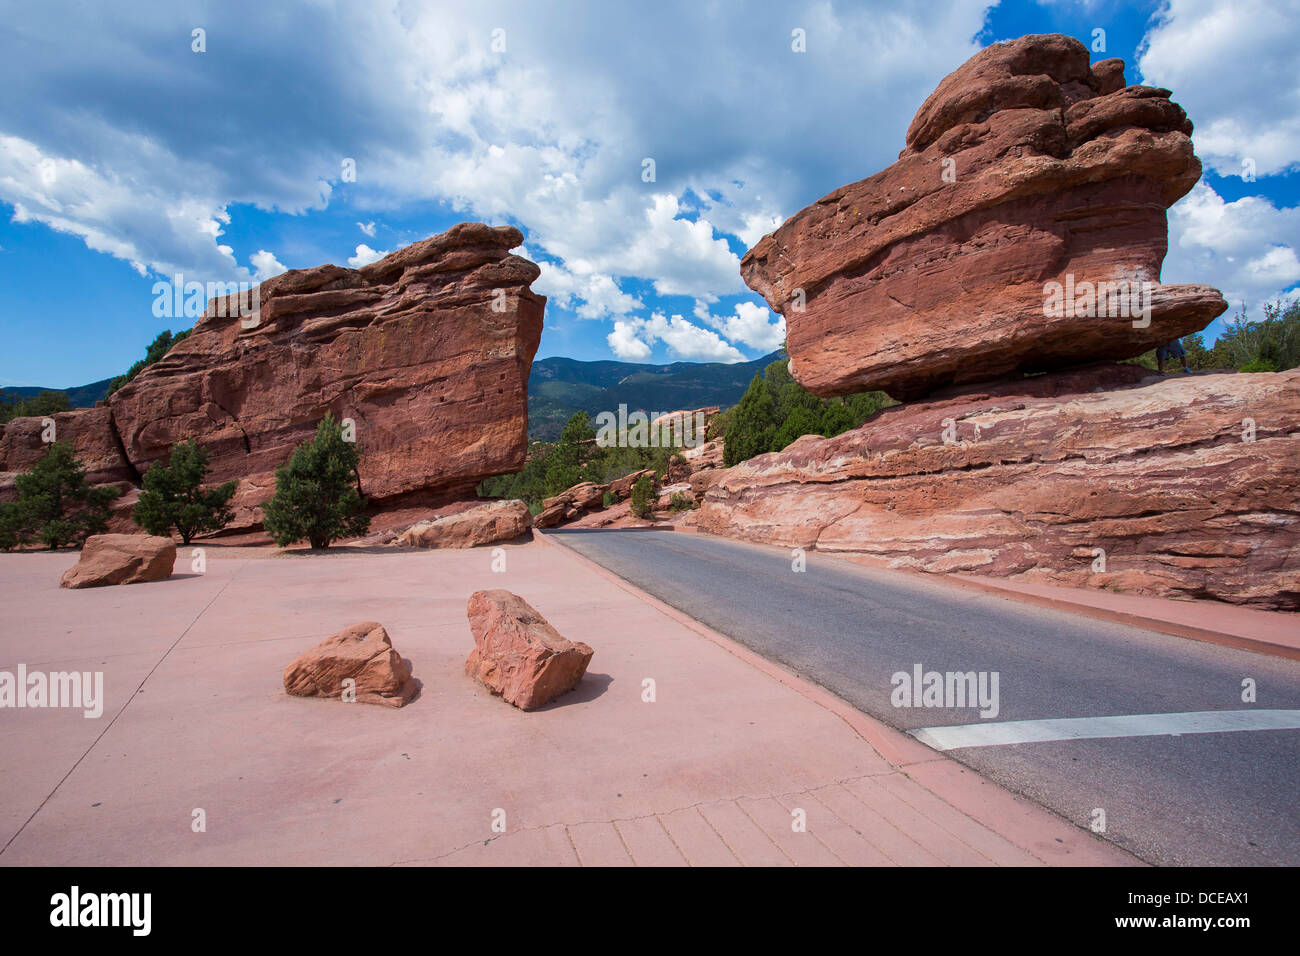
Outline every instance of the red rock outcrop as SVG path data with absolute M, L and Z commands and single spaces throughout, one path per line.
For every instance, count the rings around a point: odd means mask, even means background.
M 1218 291 L 1205 285 L 1159 285 L 1160 268 L 1167 249 L 1166 209 L 1194 186 L 1202 171 L 1189 139 L 1193 126 L 1167 90 L 1124 85 L 1122 61 L 1108 60 L 1090 67 L 1088 50 L 1076 40 L 1062 35 L 1037 35 L 989 46 L 945 79 L 917 112 L 898 161 L 882 172 L 834 191 L 794 216 L 750 250 L 741 262 L 743 279 L 785 317 L 792 375 L 807 389 L 824 396 L 881 388 L 900 400 L 917 397 L 939 388 L 1093 360 L 1127 358 L 1202 328 L 1227 307 Z M 1049 300 L 1049 282 L 1062 284 L 1060 301 Z M 1129 315 L 1149 301 L 1149 319 Z M 1121 288 L 1139 294 L 1138 302 L 1116 294 Z M 1138 284 L 1108 287 L 1099 297 L 1097 283 Z
M 48 431 L 41 416 L 17 418 L 0 426 L 0 501 L 12 496 L 13 479 L 19 473 L 30 470 L 49 447 L 43 437 L 72 444 L 76 456 L 85 468 L 88 481 L 93 484 L 138 481 L 139 476 L 125 456 L 112 425 L 110 408 L 101 406 L 51 415 L 53 430 Z
M 654 469 L 643 469 L 621 477 L 610 482 L 609 487 L 610 492 L 620 500 L 630 497 L 633 486 L 643 477 L 649 477 L 654 482 L 656 478 L 656 473 Z
M 132 480 L 180 440 L 196 439 L 211 453 L 210 483 L 238 479 L 231 530 L 255 527 L 261 520 L 259 506 L 274 493 L 274 470 L 288 459 L 295 446 L 310 438 L 326 411 L 354 423 L 362 491 L 378 508 L 437 503 L 468 495 L 482 478 L 521 469 L 527 449 L 527 378 L 540 337 L 545 299 L 528 288 L 540 272 L 536 265 L 507 251 L 524 241 L 518 229 L 465 223 L 355 270 L 331 265 L 289 272 L 261 283 L 256 323 L 229 299 L 213 300 L 191 334 L 110 397 L 107 407 L 56 415 L 59 437 L 73 441 L 97 481 Z M 0 439 L 0 471 L 22 471 L 39 451 L 39 419 L 20 419 L 7 425 Z
M 709 488 L 697 516 L 700 530 L 781 545 L 863 553 L 896 568 L 985 574 L 1182 598 L 1206 597 L 1269 609 L 1300 609 L 1300 370 L 1271 374 L 1208 374 L 1158 380 L 1137 366 L 1103 366 L 1021 380 L 884 409 L 859 428 L 829 439 L 806 435 L 781 452 L 761 455 L 728 470 Z
M 60 583 L 62 587 L 74 589 L 165 580 L 172 574 L 177 553 L 176 545 L 170 538 L 140 534 L 101 534 L 86 538 L 77 564 L 64 573 Z
M 466 661 L 466 672 L 508 702 L 525 711 L 533 710 L 574 688 L 582 678 L 593 655 L 593 649 L 584 643 L 570 641 L 561 635 L 524 599 L 506 590 L 478 590 L 468 600 L 467 615 L 476 646 Z
M 295 658 L 284 671 L 283 682 L 286 693 L 294 696 L 327 698 L 400 707 L 411 701 L 419 685 L 412 678 L 410 665 L 393 648 L 390 637 L 382 626 L 373 621 L 351 625 Z

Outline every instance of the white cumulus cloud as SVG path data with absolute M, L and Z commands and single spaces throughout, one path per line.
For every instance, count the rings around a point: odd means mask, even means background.
M 1275 299 L 1295 297 L 1300 283 L 1300 263 L 1294 251 L 1300 247 L 1300 209 L 1290 207 L 1279 208 L 1260 196 L 1246 196 L 1228 203 L 1209 185 L 1202 182 L 1169 211 L 1170 247 L 1161 275 L 1164 282 L 1198 282 L 1215 284 L 1229 301 L 1229 317 L 1244 303 L 1253 317 L 1260 317 L 1262 304 Z
M 265 250 L 260 250 L 249 257 L 254 269 L 254 278 L 259 282 L 281 274 L 287 271 L 285 266 L 278 261 L 272 252 Z
M 649 356 L 654 342 L 662 341 L 675 357 L 686 360 L 732 363 L 745 361 L 745 355 L 714 332 L 696 325 L 678 315 L 667 316 L 656 311 L 648 318 L 634 318 L 623 321 L 616 321 L 614 331 L 607 336 L 607 341 L 614 353 L 625 360 L 640 360 Z
M 348 257 L 347 262 L 353 268 L 358 268 L 375 262 L 390 254 L 388 250 L 378 251 L 365 244 L 359 244 L 356 248 L 355 255 Z
M 785 340 L 786 328 L 784 317 L 777 316 L 764 306 L 749 302 L 738 303 L 731 315 L 713 315 L 705 302 L 697 300 L 694 311 L 695 317 L 718 331 L 729 340 L 766 352 L 774 351 Z
M 1300 164 L 1300 72 L 1296 67 L 1296 47 L 1300 32 L 1300 4 L 1287 0 L 1168 0 L 1145 38 L 1145 47 L 1137 62 L 1144 84 L 1168 87 L 1195 123 L 1194 142 L 1202 160 L 1221 175 L 1241 175 L 1246 160 L 1252 160 L 1256 176 L 1275 174 Z

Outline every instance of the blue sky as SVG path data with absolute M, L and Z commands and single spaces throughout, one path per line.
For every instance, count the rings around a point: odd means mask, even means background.
M 362 263 L 467 219 L 519 225 L 527 238 L 521 252 L 544 267 L 534 288 L 550 297 L 540 354 L 639 361 L 737 361 L 765 354 L 783 337 L 780 321 L 739 279 L 739 256 L 782 220 L 838 186 L 873 174 L 895 160 L 911 117 L 940 79 L 985 45 L 1027 33 L 1063 32 L 1092 46 L 1103 29 L 1105 48 L 1092 56 L 1124 58 L 1129 81 L 1169 87 L 1194 121 L 1204 180 L 1172 210 L 1164 281 L 1213 283 L 1251 313 L 1300 287 L 1300 57 L 1300 0 L 1172 0 L 1162 3 L 937 0 L 927 3 L 562 2 L 556 3 L 149 2 L 102 5 L 2 2 L 0 67 L 8 94 L 0 105 L 0 385 L 73 386 L 125 371 L 160 330 L 189 324 L 152 316 L 152 284 L 177 272 L 200 281 L 264 278 L 288 268 Z M 807 34 L 806 53 L 790 49 L 795 27 Z M 645 158 L 655 160 L 654 182 L 642 178 Z M 193 30 L 204 30 L 204 52 L 194 51 Z

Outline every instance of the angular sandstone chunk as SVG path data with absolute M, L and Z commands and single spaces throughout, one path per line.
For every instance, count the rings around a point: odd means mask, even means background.
M 504 589 L 475 591 L 468 603 L 468 616 L 475 646 L 466 663 L 466 672 L 510 703 L 526 711 L 535 709 L 573 688 L 582 679 L 594 650 L 584 643 L 570 641 L 563 637 L 533 608 L 522 598 Z
M 346 700 L 354 692 L 356 701 L 400 707 L 409 702 L 416 689 L 409 666 L 395 650 L 384 628 L 376 622 L 363 622 L 349 626 L 298 657 L 288 665 L 283 676 L 284 688 L 289 695 L 332 698 Z M 355 685 L 344 685 L 349 678 Z
M 171 576 L 177 552 L 174 542 L 169 538 L 140 534 L 103 534 L 89 537 L 84 544 L 78 563 L 64 574 L 60 582 L 62 587 L 74 589 L 123 584 L 130 584 L 163 580 Z

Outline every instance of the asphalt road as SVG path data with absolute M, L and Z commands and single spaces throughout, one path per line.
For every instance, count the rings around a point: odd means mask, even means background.
M 701 535 L 656 531 L 548 531 L 550 535 L 660 599 L 847 700 L 863 711 L 901 730 L 1004 722 L 1221 711 L 1209 720 L 1264 721 L 1259 710 L 1300 710 L 1300 663 L 1015 602 L 914 576 L 865 568 L 809 552 L 804 572 L 793 571 L 791 551 Z M 1151 863 L 1181 865 L 1300 865 L 1300 729 L 1264 729 L 959 746 L 947 754 L 1086 829 L 1105 814 L 1104 838 Z M 983 672 L 998 675 L 998 713 L 987 718 L 952 695 L 935 706 L 905 693 L 895 673 L 912 674 L 918 664 L 924 672 Z M 1254 679 L 1257 700 L 1242 702 L 1243 679 Z M 1023 724 L 1004 729 L 1016 737 Z

